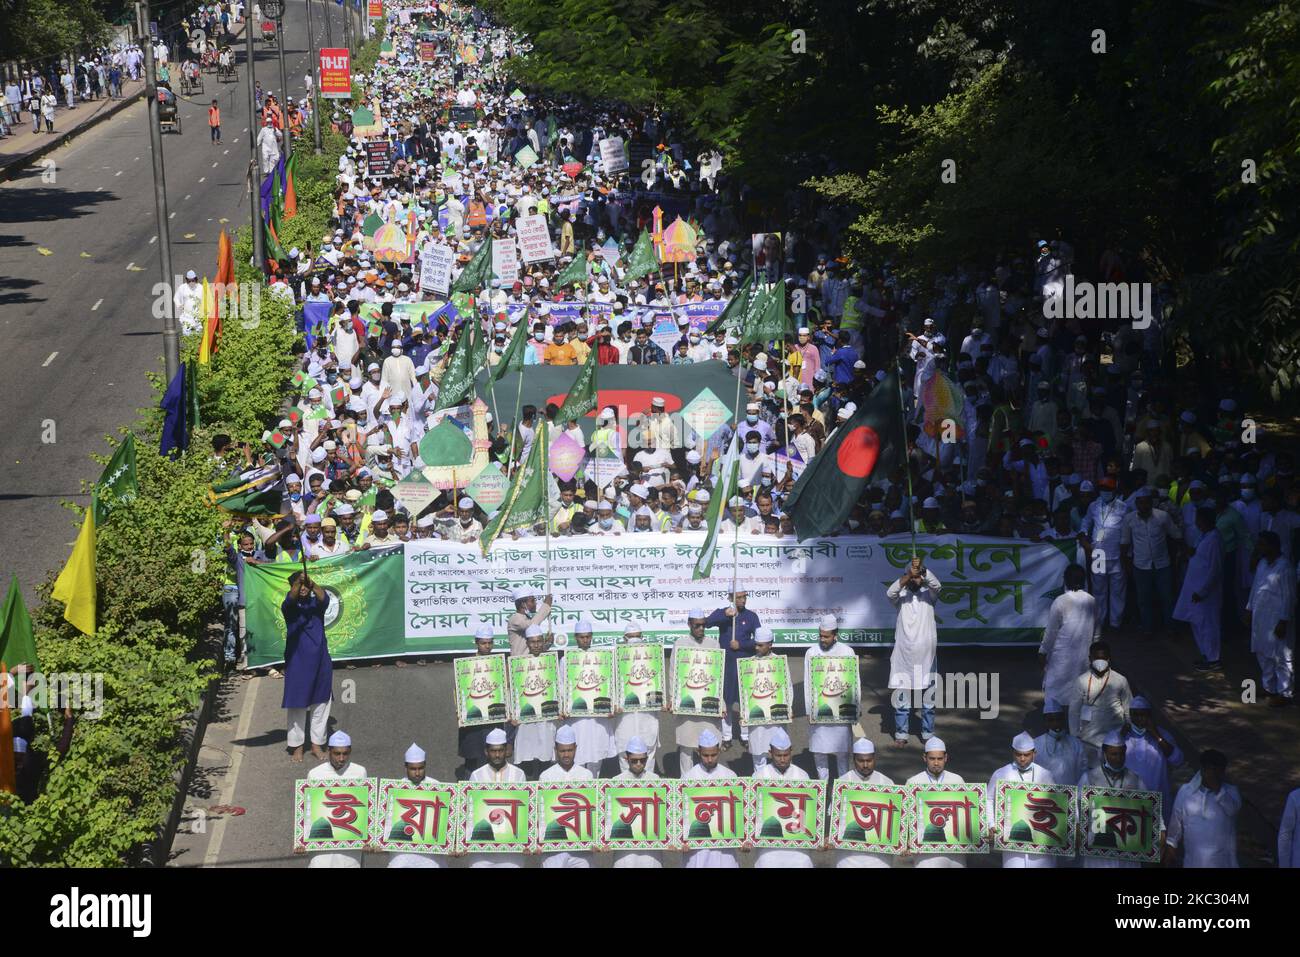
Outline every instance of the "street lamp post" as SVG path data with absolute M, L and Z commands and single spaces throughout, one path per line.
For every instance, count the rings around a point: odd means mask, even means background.
M 332 28 L 332 20 L 331 13 L 329 9 L 329 0 L 321 0 L 323 8 L 325 22 L 326 40 L 327 47 L 333 47 Z M 313 0 L 308 0 L 309 5 Z
M 250 188 L 250 221 L 255 261 L 258 269 L 264 272 L 266 268 L 265 239 L 260 206 L 260 195 L 261 173 L 258 158 L 257 140 L 260 132 L 257 117 L 256 88 L 252 14 L 251 7 L 246 9 L 244 23 L 246 54 L 248 70 L 250 164 L 249 170 Z
M 292 152 L 292 136 L 288 120 L 290 97 L 287 82 L 284 53 L 285 37 L 283 26 L 284 3 L 280 0 L 263 0 L 263 10 L 276 24 L 279 72 L 280 76 L 283 126 L 283 148 L 286 161 Z
M 306 0 L 308 37 L 309 47 L 309 69 L 312 81 L 309 93 L 312 114 L 314 149 L 315 155 L 321 155 L 322 150 L 319 117 L 320 107 L 320 101 L 318 93 L 319 76 L 318 65 L 318 56 L 316 51 L 314 29 L 312 18 L 312 0 Z

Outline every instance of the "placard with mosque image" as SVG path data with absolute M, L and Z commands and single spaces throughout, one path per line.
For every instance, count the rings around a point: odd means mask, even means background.
M 691 850 L 703 848 L 739 848 L 752 831 L 752 804 L 747 783 L 744 779 L 685 779 L 678 782 L 680 801 L 678 828 L 678 841 Z
M 376 810 L 376 780 L 367 779 L 302 779 L 295 782 L 295 847 L 310 851 L 362 850 L 370 844 L 372 824 Z
M 534 784 L 520 782 L 516 783 L 468 783 L 460 785 L 463 795 L 463 815 L 458 829 L 458 850 L 479 853 L 526 853 L 531 840 L 533 817 L 531 810 Z
M 790 723 L 791 719 L 791 706 L 793 695 L 788 660 L 784 655 L 769 654 L 762 657 L 741 658 L 737 662 L 741 721 L 744 726 Z
M 823 839 L 825 820 L 825 784 L 818 780 L 798 780 L 752 779 L 750 784 L 754 818 L 753 846 L 761 848 L 793 848 L 809 850 L 819 849 Z
M 993 848 L 1000 851 L 1042 853 L 1063 856 L 1074 856 L 1077 828 L 1077 790 L 1076 786 L 1004 780 L 996 783 L 994 810 Z
M 1159 792 L 1092 786 L 1079 788 L 1079 851 L 1085 857 L 1144 862 L 1160 861 L 1162 852 L 1161 832 L 1163 827 L 1162 796 Z
M 617 668 L 617 710 L 621 713 L 658 712 L 664 709 L 664 653 L 661 645 L 646 643 L 619 645 L 616 650 Z
M 541 782 L 534 785 L 534 819 L 536 823 L 534 846 L 541 851 L 586 851 L 601 845 L 604 827 L 600 780 L 585 780 Z
M 679 797 L 676 781 L 656 780 L 645 781 L 621 780 L 601 781 L 601 789 L 604 817 L 604 844 L 611 849 L 645 850 L 670 849 L 673 845 L 674 830 L 672 826 Z
M 984 820 L 986 786 L 982 784 L 907 784 L 909 796 L 914 805 L 914 816 L 909 834 L 909 852 L 914 853 L 984 853 L 987 849 Z
M 509 686 L 505 654 L 489 654 L 458 658 L 455 662 L 455 702 L 458 726 L 462 728 L 501 723 L 509 719 Z
M 812 686 L 811 707 L 808 717 L 811 724 L 835 724 L 854 723 L 859 719 L 860 699 L 860 680 L 858 659 L 856 655 L 838 656 L 823 655 L 808 659 L 810 682 Z
M 720 648 L 693 648 L 685 647 L 673 650 L 672 667 L 673 682 L 670 710 L 673 714 L 718 718 L 726 712 L 723 698 L 725 654 Z
M 861 851 L 888 854 L 902 854 L 906 849 L 915 805 L 908 798 L 908 787 L 901 785 L 866 784 L 840 779 L 833 784 L 830 815 L 829 846 L 838 850 Z
M 511 719 L 523 723 L 528 723 L 559 719 L 561 694 L 559 658 L 557 652 L 545 652 L 539 655 L 515 656 L 510 657 Z
M 460 785 L 429 780 L 414 784 L 405 779 L 381 779 L 378 783 L 378 800 L 376 844 L 383 851 L 434 854 L 449 854 L 454 851 L 459 815 L 462 805 Z

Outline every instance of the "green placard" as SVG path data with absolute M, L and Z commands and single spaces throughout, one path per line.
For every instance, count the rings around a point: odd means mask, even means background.
M 602 806 L 605 825 L 605 845 L 612 848 L 667 849 L 673 846 L 673 822 L 678 795 L 675 783 L 668 781 L 649 781 L 639 784 L 628 781 L 604 781 L 602 785 Z
M 825 820 L 825 788 L 821 781 L 752 779 L 750 783 L 754 813 L 754 831 L 753 843 L 755 847 L 794 847 L 812 850 L 819 848 L 822 844 Z
M 1157 792 L 1086 786 L 1079 789 L 1079 850 L 1083 856 L 1120 860 L 1154 862 L 1161 858 L 1162 796 Z
M 1077 830 L 1077 787 L 1070 785 L 1052 785 L 1004 780 L 996 782 L 993 840 L 994 849 L 1004 851 L 1044 853 L 1063 856 L 1074 856 Z
M 860 712 L 860 678 L 857 655 L 842 656 L 820 656 L 809 659 L 809 676 L 812 689 L 809 721 L 813 724 L 840 724 L 857 722 Z
M 526 168 L 536 164 L 539 158 L 537 153 L 532 149 L 531 145 L 526 145 L 515 154 L 515 158 L 519 165 Z
M 534 789 L 534 818 L 537 822 L 535 845 L 542 851 L 590 850 L 600 844 L 603 830 L 601 791 L 600 781 L 592 780 L 565 782 L 539 782 Z
M 984 831 L 985 786 L 981 784 L 963 785 L 927 785 L 916 784 L 907 786 L 910 799 L 914 802 L 914 817 L 909 836 L 909 850 L 913 853 L 980 853 L 986 850 Z
M 509 719 L 509 685 L 505 654 L 489 654 L 458 658 L 455 662 L 455 702 L 458 726 L 466 727 L 501 723 Z
M 546 652 L 540 655 L 513 656 L 509 659 L 510 679 L 511 719 L 523 723 L 553 720 L 560 717 L 560 702 L 559 661 L 557 652 Z
M 769 654 L 762 657 L 743 658 L 737 661 L 739 684 L 741 721 L 745 726 L 790 723 L 792 690 L 787 658 L 779 655 Z
M 872 785 L 840 780 L 834 783 L 831 802 L 829 843 L 832 848 L 853 851 L 866 851 L 888 854 L 900 854 L 906 850 L 914 805 L 908 799 L 908 788 L 901 785 Z
M 752 813 L 746 781 L 739 779 L 721 779 L 716 781 L 702 780 L 683 780 L 677 783 L 681 810 L 678 815 L 678 842 L 691 849 L 740 847 L 750 832 Z
M 295 782 L 295 846 L 314 851 L 360 850 L 369 845 L 376 806 L 376 782 L 372 779 L 351 779 L 325 780 L 303 779 Z
M 661 645 L 644 643 L 617 646 L 617 672 L 616 699 L 619 711 L 625 713 L 662 711 L 664 703 L 664 664 L 663 649 Z
M 682 648 L 674 650 L 672 662 L 674 678 L 669 710 L 674 714 L 718 718 L 724 714 L 723 683 L 725 656 L 721 648 Z
M 565 652 L 563 659 L 565 680 L 564 713 L 565 717 L 607 717 L 613 714 L 615 687 L 614 657 L 611 649 L 592 649 L 586 650 L 572 649 Z
M 457 829 L 460 835 L 459 849 L 465 851 L 496 853 L 501 852 L 521 853 L 527 849 L 532 831 L 531 801 L 534 785 L 523 783 L 506 785 L 472 783 L 463 785 L 463 825 Z
M 405 779 L 383 779 L 378 782 L 378 801 L 376 842 L 381 850 L 434 854 L 447 854 L 454 852 L 457 818 L 462 805 L 459 785 L 426 780 L 415 786 Z

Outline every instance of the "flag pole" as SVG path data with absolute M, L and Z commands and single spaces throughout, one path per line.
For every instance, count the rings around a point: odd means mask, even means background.
M 547 585 L 547 594 L 551 593 L 551 554 L 550 534 L 551 516 L 549 492 L 549 445 L 545 427 L 545 420 L 539 423 L 538 434 L 534 441 L 542 441 L 542 471 L 543 497 L 545 505 L 545 570 Z
M 741 387 L 744 377 L 742 364 L 744 343 L 744 314 L 742 313 L 740 323 L 738 327 L 738 350 L 737 379 L 733 413 L 736 424 L 733 440 L 738 443 L 738 448 L 744 444 L 739 435 L 741 420 L 739 413 Z M 733 537 L 733 571 L 731 589 L 733 599 L 738 576 L 738 541 L 739 527 L 737 523 Z M 725 513 L 728 507 L 728 502 L 723 501 L 720 505 L 720 512 Z
M 911 535 L 911 551 L 913 560 L 917 557 L 915 523 L 913 509 L 913 494 L 910 456 L 908 452 L 907 427 L 907 419 L 903 404 L 901 361 L 896 356 L 896 374 L 900 413 L 903 431 L 902 435 L 908 491 L 909 528 Z

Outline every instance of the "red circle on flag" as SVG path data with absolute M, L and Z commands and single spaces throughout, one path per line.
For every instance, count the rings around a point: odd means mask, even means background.
M 844 474 L 857 478 L 865 478 L 873 471 L 880 452 L 880 440 L 878 434 L 868 426 L 857 426 L 845 436 L 837 451 L 837 465 Z

